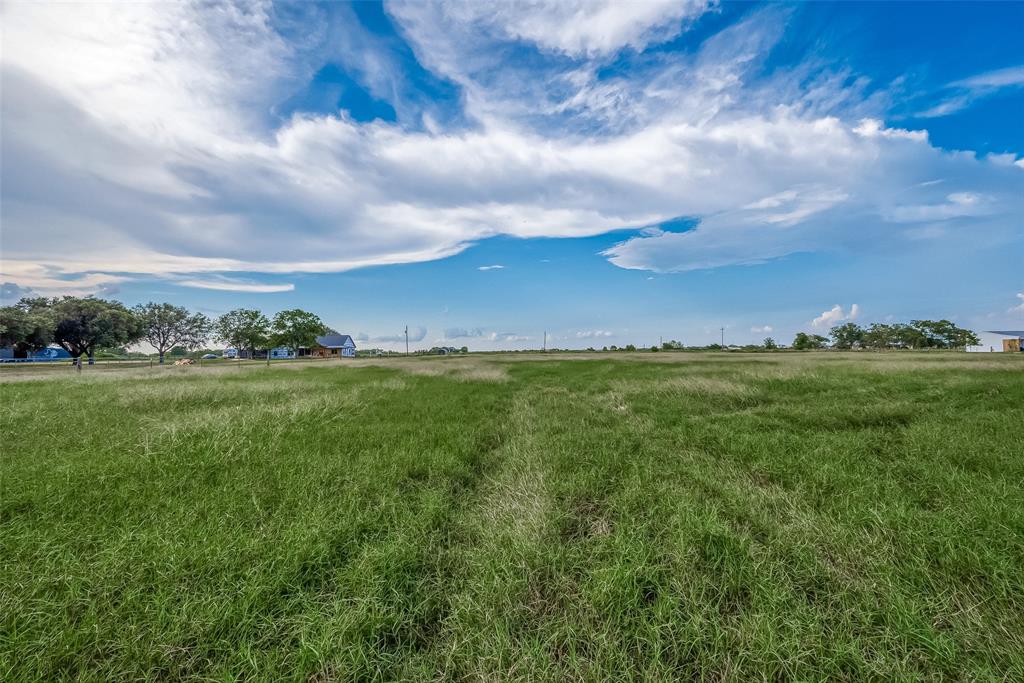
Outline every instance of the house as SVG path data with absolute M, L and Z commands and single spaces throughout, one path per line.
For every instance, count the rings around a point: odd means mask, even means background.
M 316 344 L 309 348 L 304 348 L 300 349 L 300 355 L 324 358 L 338 358 L 345 357 L 350 358 L 356 356 L 356 347 L 350 335 L 334 334 L 330 334 L 316 337 Z
M 292 349 L 285 347 L 276 347 L 270 350 L 270 359 L 294 359 L 296 356 Z
M 1018 330 L 1016 331 L 986 331 L 978 333 L 980 344 L 965 347 L 967 352 L 1021 352 L 1024 348 L 1024 331 Z

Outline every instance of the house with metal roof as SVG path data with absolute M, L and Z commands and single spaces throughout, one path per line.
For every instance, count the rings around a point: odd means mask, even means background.
M 1021 352 L 1024 348 L 1024 330 L 1014 331 L 986 331 L 977 333 L 980 343 L 977 345 L 967 346 L 965 351 L 974 353 L 983 352 Z
M 336 334 L 329 334 L 316 337 L 316 343 L 308 349 L 300 349 L 300 355 L 316 357 L 329 358 L 355 357 L 356 353 L 356 346 L 350 335 Z

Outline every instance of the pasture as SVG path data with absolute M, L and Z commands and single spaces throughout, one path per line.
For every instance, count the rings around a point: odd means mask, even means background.
M 391 359 L 365 361 L 63 372 L 0 369 L 2 466 L 0 503 L 0 678 L 4 680 L 701 680 L 1024 679 L 1024 357 L 943 353 L 694 354 L 642 353 Z

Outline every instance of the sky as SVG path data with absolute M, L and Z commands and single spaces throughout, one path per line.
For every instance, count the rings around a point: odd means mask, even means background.
M 414 2 L 375 3 L 3 3 L 2 8 L 2 169 L 0 198 L 0 281 L 5 304 L 31 295 L 95 295 L 133 304 L 163 300 L 214 316 L 239 307 L 310 310 L 364 347 L 403 348 L 406 325 L 414 348 L 447 345 L 494 350 L 548 347 L 585 348 L 679 340 L 686 344 L 788 342 L 798 330 L 826 334 L 831 325 L 947 318 L 973 329 L 1024 329 L 1024 40 L 1024 3 L 718 3 L 699 0 L 635 2 Z

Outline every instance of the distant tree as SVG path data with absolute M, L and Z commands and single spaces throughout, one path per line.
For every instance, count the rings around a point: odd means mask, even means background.
M 910 326 L 919 336 L 921 340 L 920 346 L 934 348 L 955 348 L 979 343 L 977 337 L 972 331 L 960 328 L 950 321 L 944 319 L 939 321 L 921 320 L 912 320 Z
M 176 346 L 171 348 L 167 355 L 173 357 L 185 357 L 188 353 L 189 350 L 182 346 Z
M 828 340 L 823 336 L 815 334 L 808 334 L 804 332 L 798 332 L 795 337 L 792 346 L 795 350 L 807 350 L 824 348 Z
M 762 345 L 764 349 L 769 350 L 774 350 L 778 348 L 778 345 L 774 339 L 770 337 L 768 337 L 763 340 Z
M 636 347 L 632 344 L 627 344 L 629 345 L 626 345 L 624 350 L 629 352 L 634 351 L 636 351 Z
M 683 348 L 681 342 L 674 340 L 670 340 L 670 341 L 662 343 L 662 350 L 677 350 Z
M 201 347 L 206 341 L 211 331 L 211 323 L 208 317 L 200 313 L 192 314 L 185 308 L 165 303 L 151 303 L 136 306 L 134 312 L 142 322 L 144 330 L 143 339 L 153 346 L 159 356 L 159 363 L 164 363 L 165 354 L 175 347 L 181 347 L 186 351 Z
M 271 325 L 273 332 L 273 343 L 288 348 L 297 355 L 300 347 L 312 347 L 316 341 L 316 337 L 327 333 L 328 328 L 317 315 L 298 309 L 292 309 L 279 312 L 274 317 Z
M 464 354 L 469 352 L 469 350 L 467 346 L 464 346 L 460 348 L 460 352 Z
M 44 349 L 53 341 L 53 320 L 49 300 L 42 298 L 24 298 L 17 304 L 0 308 L 0 346 L 11 346 L 19 356 Z
M 214 325 L 214 331 L 219 339 L 239 350 L 248 350 L 251 358 L 257 348 L 266 344 L 268 340 L 270 323 L 266 317 L 260 311 L 253 309 L 235 309 L 219 317 Z
M 658 346 L 654 345 L 653 344 L 650 348 L 650 351 L 653 352 L 658 352 L 659 350 Z
M 88 297 L 84 298 L 66 296 L 59 299 L 53 299 L 50 303 L 54 324 L 53 339 L 75 359 L 87 354 L 90 365 L 94 362 L 95 352 L 98 348 L 126 346 L 139 340 L 143 335 L 143 325 L 137 316 L 119 302 Z
M 848 322 L 841 325 L 835 326 L 831 328 L 830 333 L 834 348 L 841 349 L 850 349 L 861 346 L 864 338 L 865 330 L 858 325 L 852 322 Z

